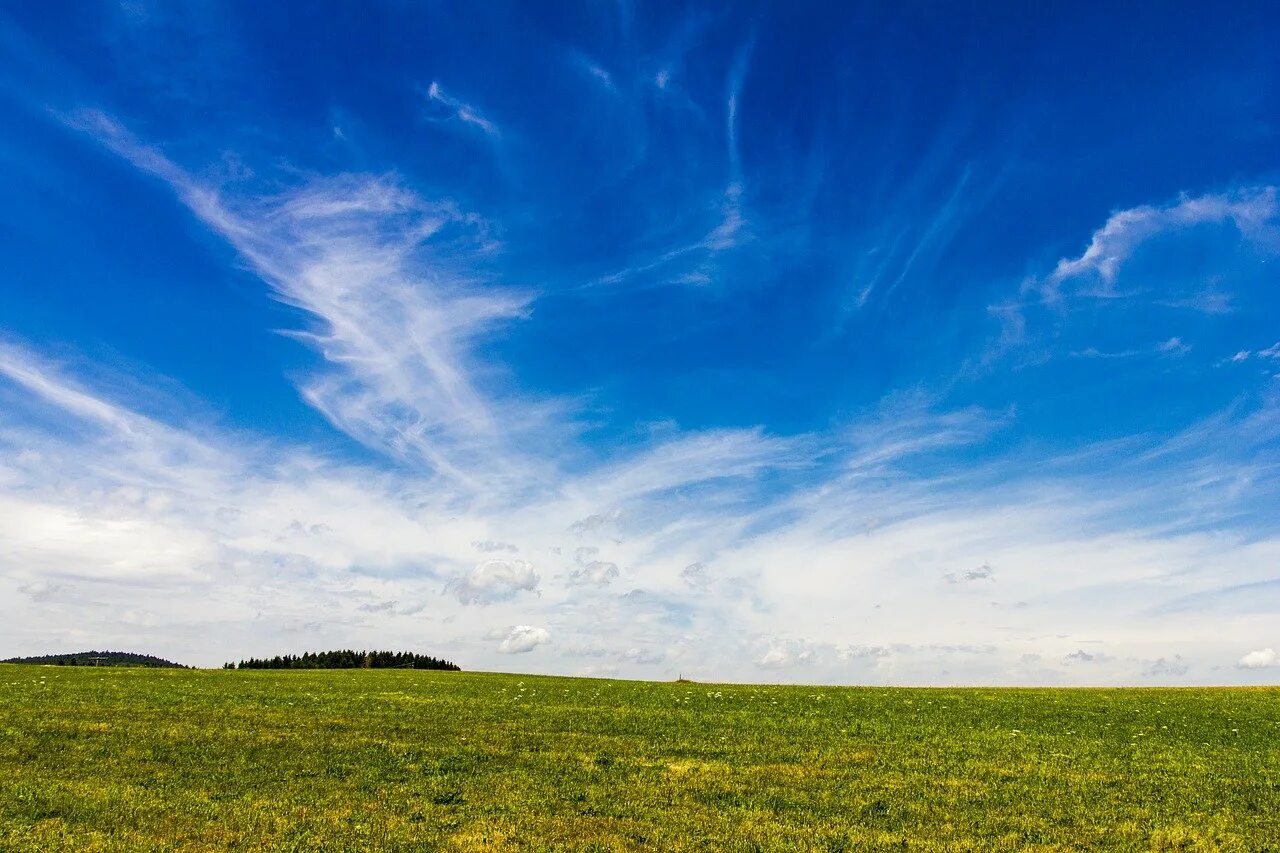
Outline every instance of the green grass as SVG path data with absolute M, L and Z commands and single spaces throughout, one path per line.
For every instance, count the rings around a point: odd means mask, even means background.
M 724 686 L 404 671 L 204 671 L 70 668 L 0 665 L 0 849 L 636 849 L 847 850 L 880 849 L 1280 849 L 1280 689 L 1014 690 Z

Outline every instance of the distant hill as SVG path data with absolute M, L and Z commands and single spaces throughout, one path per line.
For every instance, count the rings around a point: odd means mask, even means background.
M 4 660 L 0 663 L 56 665 L 77 666 L 132 666 L 166 668 L 189 668 L 180 664 L 150 655 L 124 652 L 106 651 L 87 651 L 82 652 L 23 657 L 17 657 Z
M 340 669 L 367 668 L 371 669 L 396 668 L 455 671 L 460 671 L 460 667 L 448 661 L 430 656 L 407 652 L 338 650 L 298 655 L 286 655 L 269 658 L 241 660 L 238 664 L 228 663 L 223 668 L 250 669 Z

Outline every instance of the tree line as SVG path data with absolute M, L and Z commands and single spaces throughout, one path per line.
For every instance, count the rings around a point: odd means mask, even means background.
M 9 658 L 0 663 L 36 664 L 70 666 L 138 666 L 164 668 L 188 668 L 180 664 L 150 655 L 136 653 L 109 651 L 87 651 L 81 652 Z
M 448 671 L 462 671 L 453 663 L 436 657 L 407 652 L 338 650 L 321 652 L 308 652 L 301 655 L 278 655 L 271 658 L 253 658 L 224 664 L 224 669 L 308 669 L 399 668 Z

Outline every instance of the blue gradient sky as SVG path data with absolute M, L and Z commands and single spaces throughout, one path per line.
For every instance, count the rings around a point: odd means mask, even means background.
M 1277 266 L 1280 262 L 1280 17 L 1273 5 L 1017 8 L 988 4 L 343 4 L 155 3 L 138 1 L 19 5 L 0 17 L 0 645 L 14 654 L 111 645 L 212 664 L 236 656 L 354 645 L 402 646 L 447 655 L 466 667 L 636 676 L 892 683 L 1157 683 L 1274 681 L 1280 662 L 1280 444 Z

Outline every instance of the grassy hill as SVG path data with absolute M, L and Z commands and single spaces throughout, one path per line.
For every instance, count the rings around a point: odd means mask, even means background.
M 648 849 L 837 850 L 870 849 L 1265 849 L 1280 842 L 1280 689 L 1010 690 L 853 689 L 649 683 L 401 670 L 289 671 L 203 671 L 11 666 L 0 669 L 0 849 L 278 849 Z

